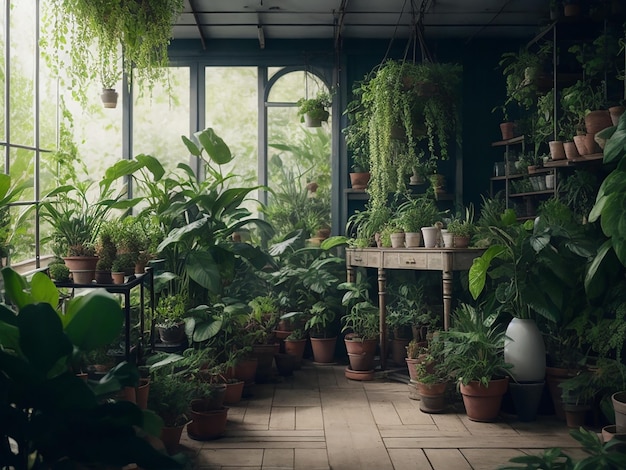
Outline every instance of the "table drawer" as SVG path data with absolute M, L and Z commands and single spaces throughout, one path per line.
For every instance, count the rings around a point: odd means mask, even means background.
M 426 269 L 428 265 L 428 258 L 426 253 L 385 253 L 384 263 L 384 267 L 390 269 Z
M 351 252 L 350 255 L 350 264 L 353 266 L 361 266 L 378 267 L 380 264 L 380 258 L 381 254 L 377 252 Z

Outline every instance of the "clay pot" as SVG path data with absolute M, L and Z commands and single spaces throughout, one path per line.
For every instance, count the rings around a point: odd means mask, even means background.
M 502 140 L 508 140 L 513 138 L 514 137 L 514 133 L 515 125 L 513 122 L 502 122 L 504 123 L 500 123 L 500 128 L 502 136 Z
M 620 118 L 621 116 L 624 112 L 626 108 L 623 106 L 615 106 L 609 108 L 609 112 L 613 126 L 617 126 Z
M 586 139 L 585 135 L 577 135 L 573 137 L 573 138 L 577 151 L 580 156 L 582 156 L 592 153 L 588 151 L 586 144 Z
M 178 449 L 183 430 L 185 426 L 184 424 L 179 426 L 171 427 L 164 426 L 161 430 L 160 438 L 164 445 L 169 455 L 172 455 L 178 452 Z
M 185 336 L 185 322 L 179 322 L 178 324 L 168 327 L 161 327 L 157 326 L 157 330 L 159 334 L 159 337 L 162 343 L 169 344 L 179 344 L 184 340 Z
M 546 379 L 556 415 L 560 420 L 565 420 L 565 414 L 563 408 L 563 404 L 561 396 L 562 391 L 558 384 L 576 375 L 576 371 L 563 368 L 553 367 L 546 366 Z
M 123 272 L 111 272 L 111 276 L 114 284 L 124 284 L 125 278 L 125 273 Z
M 575 160 L 581 157 L 574 142 L 573 141 L 563 142 L 566 158 L 569 160 Z
M 595 110 L 590 112 L 584 117 L 586 133 L 593 135 L 604 129 L 613 126 L 609 110 Z
M 351 380 L 366 381 L 373 380 L 374 376 L 374 369 L 363 371 L 353 371 L 348 365 L 344 372 L 345 377 Z
M 473 421 L 484 422 L 490 422 L 495 420 L 498 416 L 503 396 L 508 388 L 508 378 L 491 380 L 488 387 L 484 387 L 477 381 L 473 381 L 466 385 L 460 384 L 460 389 L 468 418 Z
M 224 433 L 227 421 L 227 417 L 228 407 L 222 407 L 221 409 L 206 411 L 191 411 L 190 413 L 192 421 L 187 426 L 187 433 L 190 438 L 196 440 L 210 440 L 218 438 Z
M 234 377 L 244 381 L 245 384 L 253 384 L 255 378 L 256 372 L 258 365 L 258 360 L 255 356 L 254 358 L 247 358 L 240 361 L 236 364 L 232 374 Z
M 562 160 L 566 158 L 565 150 L 562 141 L 549 141 L 549 147 L 552 160 Z
M 358 173 L 349 173 L 352 188 L 360 190 L 366 189 L 367 186 L 370 179 L 370 172 L 362 172 Z
M 336 343 L 337 338 L 317 338 L 311 337 L 311 343 L 313 354 L 314 362 L 321 364 L 330 364 L 334 363 L 334 355 Z
M 223 403 L 228 405 L 237 403 L 241 400 L 243 392 L 244 384 L 244 380 L 240 380 L 233 382 L 226 382 L 226 388 L 223 399 Z
M 296 370 L 300 369 L 305 348 L 306 346 L 307 340 L 306 338 L 301 340 L 286 340 L 284 343 L 285 353 L 292 355 L 295 359 L 295 368 Z
M 421 411 L 428 413 L 440 413 L 444 411 L 446 407 L 445 400 L 445 393 L 447 385 L 446 383 L 427 384 L 417 381 L 417 389 L 420 395 L 420 402 L 419 407 Z

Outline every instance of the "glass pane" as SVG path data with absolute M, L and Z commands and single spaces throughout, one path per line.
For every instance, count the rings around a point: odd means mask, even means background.
M 169 71 L 169 79 L 166 87 L 158 82 L 152 91 L 143 93 L 136 90 L 134 99 L 133 144 L 133 155 L 146 154 L 154 156 L 168 169 L 173 169 L 179 162 L 188 163 L 188 156 L 180 135 L 189 135 L 190 91 L 189 87 L 190 73 L 189 67 L 171 67 Z
M 286 74 L 278 79 L 270 91 L 268 98 L 268 102 L 281 103 L 291 102 L 295 103 L 302 98 L 315 98 L 320 91 L 329 91 L 320 78 L 309 72 L 301 71 L 295 71 Z
M 35 9 L 38 2 L 13 1 L 10 16 L 12 33 L 10 47 L 10 74 L 11 80 L 10 97 L 10 141 L 14 144 L 34 146 L 34 118 L 35 114 L 33 110 L 35 57 Z
M 10 212 L 11 220 L 8 226 L 12 230 L 6 230 L 7 226 L 4 220 L 0 222 L 0 224 L 3 228 L 0 232 L 0 255 L 7 243 L 10 246 L 11 258 L 12 263 L 18 262 L 34 258 L 35 231 L 34 218 L 34 210 L 29 217 L 24 220 L 20 220 L 19 226 L 14 224 L 19 214 L 28 209 L 28 206 L 16 206 L 11 208 Z M 10 161 L 10 174 L 13 185 L 23 182 L 27 182 L 31 185 L 21 194 L 20 201 L 34 201 L 34 190 L 33 186 L 34 178 L 34 170 L 35 152 L 30 150 L 12 148 L 9 155 Z M 0 214 L 0 217 L 6 217 L 6 214 Z M 11 233 L 13 228 L 15 228 L 15 232 Z
M 307 237 L 315 237 L 317 229 L 331 227 L 330 191 L 331 187 L 330 171 L 331 157 L 331 121 L 318 128 L 308 128 L 301 123 L 295 106 L 269 106 L 268 111 L 268 184 L 275 192 L 268 195 L 267 217 L 274 225 L 280 235 L 284 235 L 296 229 L 303 229 Z M 273 101 L 283 102 L 294 102 L 306 95 L 304 76 L 304 72 L 292 72 L 278 79 L 270 92 Z
M 256 67 L 206 67 L 206 128 L 211 127 L 225 142 L 229 147 L 234 157 L 233 161 L 224 168 L 224 174 L 228 171 L 234 172 L 238 176 L 230 181 L 231 185 L 255 184 L 257 180 L 257 128 L 258 124 L 257 71 Z

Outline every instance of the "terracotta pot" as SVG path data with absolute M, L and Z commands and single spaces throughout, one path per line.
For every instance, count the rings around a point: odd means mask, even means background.
M 573 138 L 577 151 L 580 156 L 582 156 L 586 155 L 590 153 L 587 148 L 585 135 L 577 135 L 573 137 Z
M 147 403 L 149 392 L 149 379 L 145 378 L 140 378 L 139 385 L 136 387 L 124 387 L 121 392 L 122 394 L 122 399 L 137 404 L 138 407 L 142 409 L 147 409 Z
M 233 372 L 233 376 L 241 380 L 246 384 L 253 384 L 255 378 L 256 372 L 258 365 L 258 359 L 255 357 L 250 357 L 240 361 L 236 364 Z
M 455 249 L 456 248 L 467 248 L 469 245 L 470 239 L 469 237 L 453 236 L 453 241 Z
M 466 385 L 460 384 L 460 389 L 468 418 L 473 421 L 484 422 L 494 421 L 498 416 L 503 396 L 508 388 L 508 378 L 491 380 L 488 387 L 484 387 L 478 381 L 473 381 Z
M 112 272 L 111 274 L 113 281 L 114 284 L 124 284 L 125 280 L 125 273 L 123 272 Z
M 586 421 L 587 414 L 592 408 L 588 405 L 581 405 L 563 404 L 563 408 L 565 416 L 566 424 L 570 428 L 578 429 L 580 427 L 585 425 Z
M 561 396 L 561 389 L 558 385 L 569 378 L 573 377 L 578 373 L 574 370 L 566 369 L 564 368 L 552 367 L 546 366 L 546 382 L 547 382 L 551 398 L 553 403 L 555 414 L 560 420 L 565 420 L 565 414 L 563 408 L 563 404 Z
M 416 359 L 417 358 L 406 358 L 405 361 L 407 365 L 408 370 L 410 379 L 416 382 L 418 381 L 418 376 L 416 368 L 416 366 L 424 361 L 424 359 L 425 355 L 419 355 L 421 356 Z
M 512 122 L 502 122 L 504 123 L 500 123 L 500 128 L 502 136 L 502 140 L 507 140 L 511 139 L 515 136 L 514 134 L 515 124 Z
M 300 369 L 305 348 L 306 346 L 307 338 L 299 340 L 285 340 L 284 342 L 285 352 L 295 357 L 295 366 L 296 370 Z
M 378 339 L 367 339 L 363 340 L 357 339 L 351 339 L 348 335 L 344 340 L 347 352 L 355 354 L 369 353 L 373 355 L 375 354 L 378 343 Z
M 244 380 L 239 380 L 235 382 L 229 382 L 225 384 L 226 388 L 223 400 L 223 404 L 236 404 L 241 400 L 243 392 L 244 384 Z
M 568 141 L 563 143 L 566 156 L 567 160 L 575 160 L 581 157 L 578 151 L 574 142 L 572 141 Z
M 364 352 L 362 353 L 348 353 L 349 360 L 350 364 L 350 369 L 354 371 L 368 371 L 374 369 L 374 355 L 371 353 Z
M 334 363 L 334 355 L 337 337 L 329 338 L 317 338 L 311 337 L 311 343 L 313 354 L 314 362 L 321 364 L 330 364 Z
M 226 384 L 215 384 L 211 386 L 211 394 L 209 397 L 193 399 L 191 402 L 191 410 L 199 412 L 217 410 L 223 407 L 227 388 Z
M 610 113 L 608 110 L 595 110 L 588 112 L 584 119 L 586 132 L 593 135 L 604 129 L 613 126 Z
M 620 118 L 621 116 L 624 112 L 626 108 L 623 106 L 615 106 L 609 108 L 609 112 L 613 126 L 617 126 Z
M 589 155 L 601 152 L 601 150 L 599 146 L 595 140 L 595 134 L 586 133 L 584 137 L 585 145 L 586 148 L 588 153 L 586 154 Z
M 391 343 L 391 354 L 393 362 L 398 365 L 405 363 L 406 355 L 406 347 L 409 343 L 411 339 L 394 338 Z
M 63 259 L 67 267 L 69 268 L 72 275 L 73 282 L 79 284 L 90 284 L 95 278 L 96 265 L 99 259 L 97 256 L 72 256 L 70 257 L 64 257 Z
M 184 424 L 179 426 L 171 427 L 164 426 L 161 430 L 160 438 L 164 445 L 168 453 L 168 454 L 172 455 L 178 452 L 178 449 L 183 430 L 185 426 Z
M 345 377 L 351 380 L 366 381 L 373 380 L 374 376 L 374 369 L 363 371 L 358 371 L 352 370 L 349 366 L 345 368 L 344 373 Z
M 221 409 L 209 411 L 197 412 L 192 410 L 190 413 L 192 421 L 187 426 L 187 433 L 190 438 L 196 440 L 210 440 L 218 438 L 224 433 L 226 427 L 228 407 L 224 407 Z
M 618 433 L 616 425 L 608 425 L 603 427 L 601 432 L 602 436 L 603 442 L 606 443 L 615 438 L 623 442 L 626 442 L 626 433 Z
M 562 160 L 566 158 L 565 150 L 562 141 L 549 141 L 549 147 L 552 160 Z
M 447 385 L 446 383 L 429 384 L 425 384 L 418 381 L 417 384 L 417 389 L 420 395 L 420 400 L 419 409 L 424 412 L 429 413 L 440 413 L 444 411 L 446 407 L 445 400 L 445 393 Z
M 368 183 L 370 179 L 370 172 L 360 172 L 358 173 L 349 173 L 352 188 L 355 189 L 362 190 L 367 188 Z

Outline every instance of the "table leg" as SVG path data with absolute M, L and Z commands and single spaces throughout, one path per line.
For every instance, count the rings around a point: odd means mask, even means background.
M 379 318 L 380 326 L 379 324 L 380 338 L 380 351 L 381 355 L 380 360 L 381 369 L 385 370 L 386 366 L 387 350 L 387 338 L 386 315 L 386 271 L 382 268 L 378 268 L 378 289 L 379 311 Z
M 442 285 L 443 297 L 444 315 L 443 322 L 444 326 L 444 330 L 448 330 L 450 323 L 450 319 L 452 303 L 452 289 L 453 283 L 452 254 L 450 253 L 443 254 Z
M 348 265 L 347 268 L 347 282 L 351 282 L 352 283 L 356 282 L 356 273 L 354 267 L 353 267 L 350 265 Z

